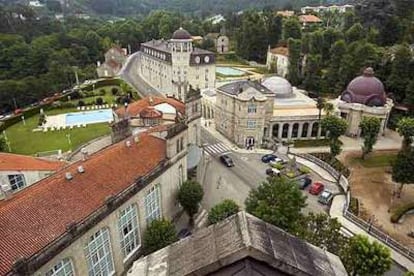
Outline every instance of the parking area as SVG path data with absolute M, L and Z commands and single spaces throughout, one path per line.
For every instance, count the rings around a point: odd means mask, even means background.
M 270 164 L 263 163 L 261 159 L 263 155 L 251 153 L 247 154 L 238 153 L 230 155 L 235 159 L 235 168 L 236 170 L 238 165 L 237 158 L 249 165 L 249 170 L 244 173 L 248 173 L 254 171 L 255 176 L 259 174 L 263 175 L 263 179 L 267 178 L 266 177 L 266 169 L 270 168 Z M 318 202 L 318 196 L 309 193 L 309 186 L 302 190 L 302 192 L 307 198 L 306 202 L 307 206 L 304 210 L 305 213 L 314 212 L 312 213 L 329 212 L 329 207 Z M 334 194 L 339 193 L 339 188 L 335 183 L 324 180 L 322 177 L 312 171 L 308 174 L 311 179 L 312 183 L 317 182 L 324 184 L 326 190 L 328 190 Z M 286 156 L 277 156 L 285 160 L 287 160 Z

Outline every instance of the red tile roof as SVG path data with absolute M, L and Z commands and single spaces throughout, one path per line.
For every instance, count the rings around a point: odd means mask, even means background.
M 62 167 L 66 163 L 57 161 L 49 161 L 34 157 L 15 154 L 7 153 L 0 153 L 0 171 L 55 171 Z
M 115 195 L 129 187 L 137 178 L 150 172 L 162 161 L 166 159 L 166 141 L 147 134 L 142 134 L 138 143 L 131 142 L 131 147 L 127 147 L 125 141 L 113 145 L 91 156 L 88 160 L 77 162 L 15 195 L 10 199 L 0 202 L 0 275 L 4 275 L 10 271 L 15 260 L 20 257 L 28 258 L 65 233 L 67 224 L 81 221 L 105 204 L 105 198 L 111 195 Z M 71 172 L 74 178 L 70 181 L 65 179 L 65 172 Z M 78 165 L 84 166 L 85 172 L 81 174 L 77 172 Z
M 136 116 L 143 110 L 147 107 L 149 106 L 153 106 L 164 103 L 167 103 L 175 107 L 180 113 L 185 114 L 185 104 L 182 102 L 174 98 L 170 97 L 146 97 L 142 99 L 132 103 L 128 105 L 127 110 L 128 114 L 132 116 Z M 116 110 L 116 113 L 120 116 L 124 116 L 125 114 L 125 107 L 121 107 Z
M 270 52 L 274 54 L 284 55 L 285 56 L 289 56 L 289 51 L 287 47 L 276 47 L 278 48 L 274 48 L 270 49 Z
M 314 15 L 300 15 L 299 17 L 299 21 L 303 23 L 318 23 L 322 22 L 322 20 L 316 16 Z
M 156 110 L 153 106 L 149 106 L 145 108 L 139 113 L 139 114 L 141 118 L 161 118 L 163 114 L 161 113 L 163 112 Z

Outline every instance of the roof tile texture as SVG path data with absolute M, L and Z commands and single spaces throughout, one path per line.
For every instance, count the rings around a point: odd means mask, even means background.
M 43 159 L 27 156 L 15 154 L 7 153 L 0 153 L 0 171 L 53 171 L 57 170 L 65 164 L 63 162 L 43 160 Z
M 0 276 L 10 271 L 13 263 L 19 257 L 29 257 L 34 254 L 60 236 L 65 233 L 67 225 L 72 222 L 79 222 L 87 217 L 104 204 L 106 197 L 117 194 L 131 185 L 137 177 L 147 174 L 166 158 L 166 141 L 147 134 L 142 134 L 138 143 L 132 142 L 129 148 L 124 141 L 111 146 L 91 156 L 85 161 L 80 161 L 73 164 L 64 169 L 16 194 L 10 199 L 0 202 Z M 70 181 L 65 179 L 65 172 L 71 172 L 74 178 Z M 78 165 L 84 166 L 85 172 L 81 174 L 77 172 Z
M 167 98 L 161 97 L 146 97 L 142 99 L 132 103 L 128 105 L 127 109 L 127 113 L 132 116 L 138 116 L 140 113 L 142 111 L 148 107 L 153 106 L 164 103 L 167 103 L 175 107 L 180 113 L 185 114 L 185 104 L 182 102 L 174 98 L 168 97 Z M 116 110 L 116 113 L 120 116 L 124 116 L 125 114 L 125 107 L 121 107 Z

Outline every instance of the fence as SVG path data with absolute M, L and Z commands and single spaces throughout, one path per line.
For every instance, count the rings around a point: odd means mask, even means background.
M 312 155 L 306 154 L 292 154 L 305 159 L 314 163 L 324 169 L 329 173 L 336 179 L 338 179 L 338 183 L 344 191 L 346 196 L 346 202 L 344 206 L 343 212 L 343 216 L 361 228 L 365 230 L 372 236 L 383 242 L 397 252 L 406 257 L 410 260 L 414 262 L 414 251 L 404 246 L 376 227 L 372 225 L 372 222 L 368 222 L 358 217 L 353 214 L 348 210 L 351 198 L 351 194 L 349 190 L 349 184 L 347 178 L 338 172 L 331 166 L 325 162 Z

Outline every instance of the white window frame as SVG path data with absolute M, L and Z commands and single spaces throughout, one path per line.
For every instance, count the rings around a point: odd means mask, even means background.
M 88 276 L 99 276 L 106 272 L 106 275 L 115 275 L 115 270 L 112 252 L 110 238 L 109 230 L 106 228 L 102 228 L 89 237 L 88 243 L 84 246 L 85 255 L 88 266 Z
M 73 264 L 70 258 L 64 258 L 58 262 L 50 269 L 45 273 L 45 276 L 71 276 L 75 275 L 74 270 Z
M 23 174 L 10 174 L 12 175 L 8 175 L 8 178 L 10 186 L 13 191 L 18 191 L 26 187 L 26 183 L 25 178 Z M 16 188 L 13 188 L 14 187 Z
M 256 113 L 257 111 L 257 105 L 252 103 L 250 103 L 249 105 L 248 103 L 248 107 L 247 109 L 248 113 Z
M 250 129 L 256 128 L 256 121 L 254 120 L 247 120 L 247 128 Z
M 130 258 L 141 246 L 139 225 L 138 222 L 138 213 L 136 204 L 132 204 L 119 211 L 118 224 L 118 228 L 120 236 L 120 243 L 121 249 L 124 259 L 124 261 Z M 124 230 L 127 230 L 126 234 Z
M 159 184 L 157 184 L 150 188 L 147 193 L 144 199 L 145 211 L 145 215 L 147 224 L 149 224 L 152 220 L 157 219 L 161 219 L 161 206 L 160 193 L 161 193 Z

